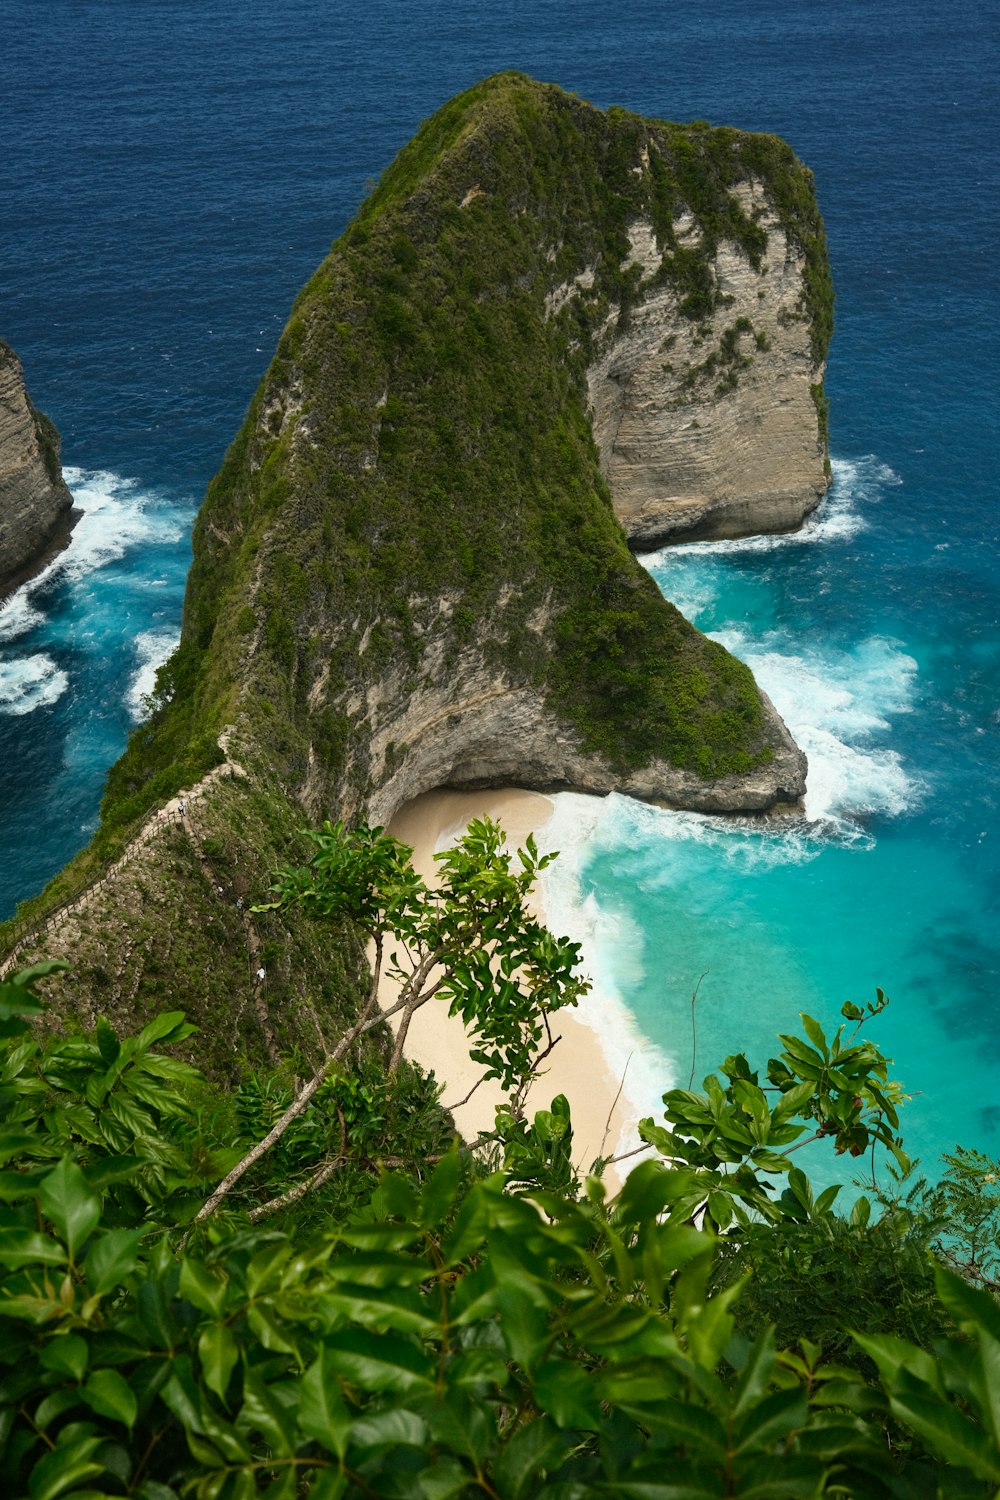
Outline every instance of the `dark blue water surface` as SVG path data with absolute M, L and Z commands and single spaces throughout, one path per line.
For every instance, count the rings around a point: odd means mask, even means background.
M 650 563 L 664 589 L 752 663 L 811 756 L 809 824 L 770 833 L 727 828 L 610 799 L 580 841 L 578 809 L 556 811 L 570 845 L 552 904 L 582 932 L 604 990 L 662 1050 L 656 1069 L 687 1082 L 689 994 L 703 971 L 701 1060 L 744 1046 L 760 1050 L 805 1007 L 828 1019 L 881 984 L 894 996 L 880 1033 L 910 1094 L 906 1135 L 928 1158 L 960 1140 L 1000 1153 L 995 1083 L 1000 1055 L 1000 827 L 1000 587 L 996 483 L 1000 208 L 996 7 L 986 0 L 723 4 L 477 4 L 212 1 L 51 0 L 44 6 L 0 0 L 0 81 L 5 137 L 0 168 L 0 333 L 22 354 L 33 399 L 55 419 L 86 517 L 62 566 L 0 614 L 0 910 L 37 889 L 89 836 L 105 775 L 178 628 L 190 520 L 263 372 L 294 296 L 392 155 L 444 99 L 496 69 L 517 67 L 604 105 L 782 133 L 816 172 L 839 303 L 828 377 L 837 485 L 816 526 L 796 541 L 676 551 Z

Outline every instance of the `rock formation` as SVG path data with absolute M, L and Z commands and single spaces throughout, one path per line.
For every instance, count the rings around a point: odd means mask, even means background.
M 667 537 L 797 525 L 823 488 L 822 371 L 832 307 L 825 244 L 809 173 L 777 138 L 603 113 L 558 89 L 510 73 L 490 79 L 445 106 L 420 129 L 298 298 L 271 365 L 197 518 L 180 648 L 158 677 L 156 710 L 110 774 L 101 830 L 79 873 L 110 859 L 115 841 L 227 755 L 242 771 L 198 792 L 200 848 L 171 854 L 179 898 L 155 863 L 142 873 L 142 902 L 156 913 L 163 954 L 93 963 L 137 1007 L 174 998 L 166 973 L 204 970 L 198 939 L 218 895 L 203 854 L 257 877 L 297 856 L 294 831 L 306 818 L 387 821 L 404 802 L 434 787 L 498 785 L 624 792 L 700 811 L 758 811 L 802 796 L 806 762 L 745 666 L 699 633 L 663 597 L 630 550 Z M 287 996 L 312 985 L 276 936 L 289 969 Z M 238 968 L 216 977 L 220 996 L 244 983 Z M 92 985 L 73 1008 L 105 1003 Z M 197 915 L 198 884 L 204 881 L 208 916 Z
M 822 227 L 808 172 L 777 138 L 607 113 L 520 75 L 500 75 L 454 100 L 423 126 L 300 296 L 275 358 L 197 521 L 182 645 L 163 682 L 171 702 L 112 775 L 109 803 L 137 809 L 143 784 L 204 764 L 205 747 L 228 725 L 243 764 L 263 754 L 310 815 L 387 818 L 404 801 L 434 786 L 500 782 L 624 791 L 702 810 L 758 810 L 802 794 L 805 763 L 744 667 L 685 623 L 628 553 L 616 513 L 637 547 L 671 535 L 797 526 L 825 485 L 821 374 L 832 304 Z
M 35 571 L 40 565 L 66 545 L 72 525 L 72 497 L 62 478 L 59 462 L 59 436 L 51 422 L 32 406 L 25 389 L 21 362 L 10 347 L 0 339 L 0 597 Z

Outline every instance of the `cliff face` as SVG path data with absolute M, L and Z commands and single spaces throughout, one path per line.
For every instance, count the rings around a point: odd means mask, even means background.
M 59 464 L 59 436 L 50 421 L 33 408 L 25 390 L 22 364 L 12 349 L 0 339 L 0 596 L 27 577 L 44 561 L 67 544 L 72 522 L 72 497 L 63 480 Z
M 778 139 L 600 112 L 556 88 L 501 74 L 452 101 L 422 127 L 299 297 L 274 359 L 198 516 L 180 648 L 158 677 L 159 707 L 111 772 L 96 846 L 67 872 L 60 889 L 110 857 L 112 841 L 220 762 L 220 737 L 240 771 L 224 815 L 217 778 L 197 792 L 198 819 L 182 905 L 166 891 L 154 860 L 143 872 L 143 902 L 158 905 L 157 929 L 174 944 L 147 974 L 133 942 L 119 965 L 135 1005 L 183 1001 L 169 977 L 176 965 L 199 971 L 191 892 L 203 877 L 209 904 L 218 886 L 201 857 L 213 847 L 259 899 L 274 865 L 298 857 L 292 832 L 306 817 L 387 822 L 402 803 L 434 787 L 511 784 L 629 793 L 703 811 L 757 811 L 802 795 L 806 762 L 745 666 L 695 630 L 663 597 L 631 551 L 677 529 L 662 503 L 682 501 L 684 531 L 796 525 L 822 489 L 824 445 L 812 396 L 831 325 L 824 239 L 808 172 Z M 233 972 L 216 976 L 220 994 L 244 985 L 237 944 Z M 311 987 L 290 956 L 287 994 Z
M 652 223 L 638 218 L 629 225 L 630 261 L 645 275 L 640 299 L 623 330 L 613 310 L 601 328 L 587 378 L 595 436 L 617 516 L 638 551 L 677 541 L 794 530 L 818 503 L 829 483 L 822 385 L 823 367 L 806 310 L 806 254 L 784 226 L 763 182 L 755 179 L 735 185 L 733 195 L 766 238 L 756 257 L 731 240 L 709 247 L 706 263 L 707 295 L 703 314 L 694 320 L 681 314 L 682 295 L 676 287 L 656 283 L 663 256 Z M 704 235 L 691 214 L 674 222 L 676 243 L 698 252 Z
M 311 815 L 387 818 L 400 802 L 433 786 L 505 781 L 627 791 L 698 809 L 758 809 L 802 793 L 805 765 L 745 668 L 683 621 L 630 556 L 617 515 L 636 547 L 673 535 L 797 526 L 825 485 L 820 378 L 832 303 L 821 223 L 808 172 L 776 138 L 600 112 L 555 88 L 503 74 L 450 102 L 422 128 L 300 296 L 273 363 L 199 516 L 181 649 L 161 684 L 169 703 L 110 778 L 109 812 L 122 818 L 142 807 L 143 789 L 195 771 L 225 725 L 245 764 L 263 756 Z

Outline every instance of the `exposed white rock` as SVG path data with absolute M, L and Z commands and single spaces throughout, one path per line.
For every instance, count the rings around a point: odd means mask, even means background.
M 741 184 L 736 196 L 767 232 L 767 247 L 758 271 L 736 243 L 721 243 L 713 264 L 718 306 L 708 319 L 697 323 L 680 312 L 680 298 L 674 287 L 644 279 L 643 295 L 621 331 L 616 308 L 607 319 L 587 378 L 594 433 L 618 517 L 634 546 L 646 550 L 673 540 L 723 537 L 797 529 L 828 487 L 824 444 L 811 388 L 822 380 L 823 368 L 814 363 L 804 305 L 803 257 L 791 247 L 759 183 Z M 651 274 L 661 264 L 652 224 L 637 221 L 629 230 L 631 250 L 624 265 L 640 265 Z M 682 215 L 674 231 L 692 232 Z

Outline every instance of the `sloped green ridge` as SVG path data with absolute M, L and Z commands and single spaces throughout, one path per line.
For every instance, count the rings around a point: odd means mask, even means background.
M 830 335 L 832 304 L 824 238 L 808 172 L 775 137 L 645 120 L 621 110 L 601 112 L 553 86 L 502 73 L 457 97 L 435 114 L 401 153 L 298 298 L 274 359 L 198 516 L 180 649 L 160 675 L 160 707 L 110 775 L 104 829 L 125 825 L 218 759 L 215 737 L 230 722 L 290 788 L 300 786 L 308 764 L 324 781 L 327 806 L 363 807 L 378 772 L 367 755 L 372 727 L 357 704 L 380 674 L 403 671 L 409 693 L 427 685 L 432 644 L 440 676 L 472 649 L 506 682 L 534 684 L 579 746 L 624 769 L 659 758 L 710 779 L 763 765 L 772 755 L 758 693 L 748 670 L 684 621 L 629 553 L 601 477 L 586 411 L 585 373 L 596 332 L 611 310 L 627 320 L 641 273 L 623 269 L 631 219 L 651 217 L 664 253 L 661 276 L 682 291 L 681 316 L 701 317 L 715 296 L 706 264 L 719 240 L 735 240 L 753 262 L 764 235 L 729 189 L 751 177 L 761 180 L 807 266 L 803 309 L 819 358 Z M 594 285 L 546 317 L 546 296 L 590 267 Z M 698 253 L 679 245 L 671 226 L 684 209 L 694 213 L 703 233 Z

